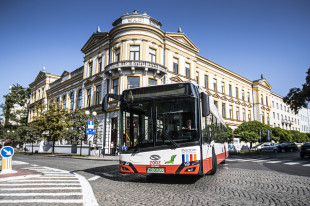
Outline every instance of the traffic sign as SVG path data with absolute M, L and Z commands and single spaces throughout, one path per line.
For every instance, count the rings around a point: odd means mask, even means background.
M 88 119 L 88 128 L 94 128 L 94 119 Z
M 0 152 L 1 156 L 4 158 L 8 158 L 12 157 L 14 153 L 14 149 L 10 146 L 6 146 L 2 148 Z
M 267 129 L 269 130 L 266 131 L 268 135 L 271 134 L 271 130 Z
M 95 135 L 95 129 L 91 128 L 87 128 L 86 131 L 86 135 Z

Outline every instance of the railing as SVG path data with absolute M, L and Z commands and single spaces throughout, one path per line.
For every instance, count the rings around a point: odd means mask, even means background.
M 167 68 L 164 66 L 160 64 L 155 63 L 147 61 L 128 60 L 127 60 L 126 61 L 122 61 L 116 62 L 110 64 L 105 67 L 105 71 L 106 73 L 115 69 L 122 68 L 128 68 L 132 67 L 139 68 L 147 68 L 150 70 L 156 70 L 165 73 L 167 73 Z

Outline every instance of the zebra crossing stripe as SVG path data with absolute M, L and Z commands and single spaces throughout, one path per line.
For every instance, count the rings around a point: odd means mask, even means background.
M 10 193 L 0 194 L 0 196 L 5 197 L 18 197 L 16 196 L 20 197 L 37 196 L 35 197 L 44 196 L 80 196 L 83 194 L 79 192 L 77 192 L 73 193 L 73 192 L 69 193 Z
M 72 186 L 81 185 L 78 183 L 19 183 L 17 184 L 0 184 L 0 186 L 51 186 L 55 185 L 62 186 Z
M 37 187 L 33 188 L 32 187 L 28 188 L 0 188 L 0 191 L 15 191 L 30 190 L 80 190 L 83 188 L 79 187 Z
M 4 204 L 6 203 L 10 204 L 15 203 L 75 203 L 75 204 L 79 203 L 83 203 L 83 200 L 69 199 L 25 199 L 23 200 L 0 200 L 0 204 Z

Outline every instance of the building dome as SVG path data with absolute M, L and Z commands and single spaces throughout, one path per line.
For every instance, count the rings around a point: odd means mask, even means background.
M 122 16 L 116 20 L 112 23 L 112 26 L 116 27 L 125 24 L 143 24 L 152 26 L 158 28 L 159 30 L 161 25 L 162 26 L 161 22 L 158 21 L 154 19 L 145 13 L 143 14 L 138 14 L 138 11 L 134 9 L 133 14 L 129 14 L 127 13 Z

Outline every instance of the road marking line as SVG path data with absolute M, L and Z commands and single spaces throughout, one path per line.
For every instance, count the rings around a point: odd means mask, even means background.
M 93 181 L 98 179 L 99 178 L 101 177 L 99 176 L 95 176 L 93 177 L 88 179 L 88 181 Z
M 256 163 L 268 161 L 266 160 L 255 160 L 257 161 L 252 161 Z
M 310 167 L 310 164 L 306 164 L 302 166 Z
M 8 182 L 76 182 L 80 181 L 78 179 L 74 180 L 26 180 L 20 179 L 22 180 L 11 180 Z
M 13 160 L 12 163 L 14 165 L 22 165 L 29 164 L 29 163 L 21 161 Z
M 5 197 L 9 196 L 13 197 L 18 196 L 22 197 L 23 196 L 51 196 L 79 196 L 83 194 L 79 192 L 75 192 L 77 193 L 10 193 L 0 194 L 0 196 L 4 196 Z
M 282 163 L 282 161 L 269 161 L 265 163 L 273 164 L 278 163 Z
M 54 185 L 63 186 L 68 186 L 66 185 L 70 186 L 81 185 L 78 183 L 19 183 L 17 184 L 0 184 L 0 186 L 50 186 Z
M 297 162 L 287 162 L 289 163 L 284 163 L 284 164 L 288 165 L 292 165 L 301 164 Z
M 79 179 L 81 184 L 83 196 L 83 206 L 99 206 L 96 199 L 91 186 L 87 180 L 82 176 L 78 174 L 75 173 L 75 174 Z
M 0 200 L 0 204 L 3 203 L 83 203 L 83 200 L 67 199 L 62 200 L 60 199 L 31 199 L 33 200 L 29 199 L 24 199 L 26 200 Z
M 72 176 L 68 176 L 60 177 L 62 176 L 54 177 L 48 177 L 42 176 L 40 177 L 36 177 L 39 179 L 78 179 L 76 177 Z
M 82 188 L 80 187 L 42 187 L 38 188 L 0 188 L 0 191 L 15 191 L 30 190 L 82 190 Z

